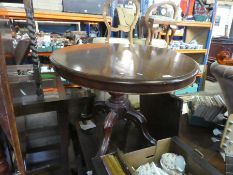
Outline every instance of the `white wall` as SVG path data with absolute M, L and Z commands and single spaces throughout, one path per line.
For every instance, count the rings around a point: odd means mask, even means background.
M 233 17 L 233 6 L 225 5 L 219 5 L 217 8 L 216 17 L 219 16 L 220 18 L 220 22 L 218 26 L 216 25 L 214 25 L 213 29 L 213 33 L 211 34 L 215 37 L 218 36 L 224 36 L 225 34 L 225 25 L 228 25 L 228 36 L 230 30 Z

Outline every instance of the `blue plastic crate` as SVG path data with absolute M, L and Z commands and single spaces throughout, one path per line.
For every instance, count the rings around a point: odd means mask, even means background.
M 48 46 L 50 47 L 39 47 L 37 48 L 38 52 L 52 52 L 53 50 L 52 46 Z
M 186 88 L 175 91 L 175 95 L 182 95 L 186 94 L 195 93 L 198 91 L 198 85 L 195 83 L 194 83 L 190 86 L 186 87 Z
M 53 46 L 53 51 L 55 51 L 59 49 L 63 48 L 63 46 Z

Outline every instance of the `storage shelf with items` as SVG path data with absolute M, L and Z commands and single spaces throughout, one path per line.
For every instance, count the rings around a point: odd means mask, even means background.
M 80 31 L 81 29 L 90 32 L 90 26 L 95 24 L 96 25 L 101 24 L 99 23 L 104 23 L 104 19 L 102 15 L 92 14 L 74 13 L 66 12 L 62 12 L 62 9 L 58 10 L 50 9 L 52 10 L 45 9 L 41 9 L 36 6 L 34 16 L 36 28 L 36 32 L 47 30 L 48 34 L 52 32 L 63 34 L 60 30 L 67 31 L 65 30 L 74 31 Z M 19 3 L 0 3 L 0 17 L 8 19 L 13 19 L 16 24 L 20 24 L 21 26 L 26 27 L 26 16 L 25 12 L 24 5 Z M 38 55 L 42 57 L 49 57 L 52 52 L 56 49 L 60 47 L 57 43 L 47 46 L 40 46 L 40 40 L 38 43 Z M 107 20 L 111 23 L 111 17 L 107 16 Z M 34 5 L 38 4 L 44 2 L 35 2 Z M 86 31 L 86 37 L 88 34 Z M 50 2 L 53 3 L 58 3 L 56 2 Z M 37 37 L 40 38 L 42 37 Z M 30 57 L 30 52 L 29 55 Z
M 178 53 L 185 54 L 193 58 L 203 67 L 201 72 L 197 75 L 197 79 L 195 83 L 198 85 L 197 91 L 204 90 L 205 81 L 206 73 L 206 67 L 209 51 L 212 35 L 212 30 L 214 22 L 217 4 L 217 0 L 210 5 L 206 4 L 201 4 L 198 0 L 194 0 L 188 1 L 184 0 L 180 1 L 172 0 L 168 2 L 158 1 L 153 1 L 141 0 L 142 14 L 148 18 L 149 36 L 151 41 L 154 35 L 159 37 L 165 39 L 168 44 L 168 48 L 173 49 Z
M 208 57 L 209 50 L 211 39 L 212 25 L 208 27 L 200 26 L 194 26 L 190 25 L 185 27 L 185 31 L 184 43 L 189 43 L 195 41 L 197 46 L 198 45 L 203 46 L 202 48 L 198 49 L 190 49 L 178 50 L 179 54 L 180 53 L 186 54 L 194 59 L 203 67 L 202 70 L 201 76 L 197 76 L 198 91 L 203 90 L 204 90 L 205 81 L 205 77 L 206 71 L 205 69 Z
M 205 84 L 205 79 L 207 72 L 206 66 L 207 63 L 210 46 L 211 41 L 212 37 L 212 30 L 214 22 L 216 9 L 217 5 L 217 0 L 216 0 L 214 4 L 212 5 L 213 7 L 212 13 L 210 18 L 210 22 L 189 21 L 188 20 L 179 22 L 177 22 L 177 26 L 183 26 L 184 28 L 183 39 L 182 41 L 184 45 L 181 46 L 181 48 L 175 48 L 175 49 L 178 53 L 182 53 L 187 55 L 191 57 L 197 61 L 200 65 L 200 69 L 201 69 L 200 73 L 197 75 L 197 79 L 196 82 L 198 86 L 198 91 L 203 90 L 204 90 Z M 184 47 L 187 49 L 183 49 L 185 44 L 189 46 Z M 192 49 L 188 48 L 190 46 Z
M 49 11 L 35 10 L 35 20 L 39 21 L 43 20 L 44 21 L 71 21 L 76 22 L 80 21 L 89 22 L 104 22 L 103 16 L 101 15 L 84 14 L 78 13 L 57 12 Z M 24 9 L 22 8 L 0 8 L 0 16 L 7 18 L 20 19 L 26 19 L 26 15 Z M 111 18 L 109 17 L 106 18 L 111 22 Z

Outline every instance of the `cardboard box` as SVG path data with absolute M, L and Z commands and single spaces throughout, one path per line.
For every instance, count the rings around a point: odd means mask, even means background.
M 185 174 L 191 173 L 193 175 L 224 175 L 218 171 L 218 170 L 208 163 L 208 162 L 205 158 L 185 144 L 181 142 L 181 140 L 177 137 L 172 137 L 174 138 L 169 138 L 157 141 L 157 146 L 154 146 L 128 153 L 123 156 L 124 160 L 127 165 L 127 167 L 134 167 L 132 168 L 136 169 L 141 165 L 154 161 L 155 163 L 159 162 L 162 155 L 162 154 L 167 153 L 176 153 L 176 154 L 184 156 L 186 163 Z M 132 169 L 128 169 L 130 170 L 131 174 L 133 174 Z

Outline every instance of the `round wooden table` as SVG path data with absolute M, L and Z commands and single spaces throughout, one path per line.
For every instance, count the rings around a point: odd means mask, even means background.
M 86 87 L 110 92 L 111 97 L 105 103 L 98 103 L 95 105 L 105 108 L 109 112 L 105 120 L 104 129 L 104 137 L 100 151 L 101 155 L 106 153 L 109 143 L 113 127 L 117 121 L 117 120 L 125 118 L 136 123 L 139 127 L 145 137 L 150 143 L 154 144 L 157 142 L 149 134 L 145 127 L 146 119 L 142 114 L 132 108 L 128 100 L 124 95 L 129 93 L 138 94 L 167 93 L 187 86 L 194 82 L 199 69 L 197 63 L 189 57 L 168 49 L 162 49 L 149 46 L 121 44 L 86 44 L 67 47 L 56 51 L 50 56 L 50 60 L 56 71 L 63 77 L 70 81 Z

